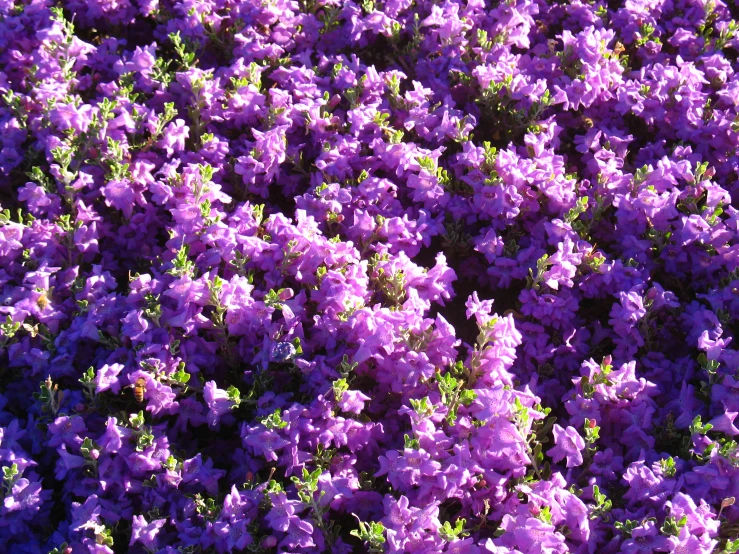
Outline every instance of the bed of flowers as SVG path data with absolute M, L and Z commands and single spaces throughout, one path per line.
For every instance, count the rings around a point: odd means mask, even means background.
M 739 7 L 731 0 L 115 0 L 0 0 L 0 552 L 13 554 L 142 553 L 374 553 L 539 554 L 733 553 L 739 551 L 739 345 L 739 212 L 731 204 L 739 199 Z

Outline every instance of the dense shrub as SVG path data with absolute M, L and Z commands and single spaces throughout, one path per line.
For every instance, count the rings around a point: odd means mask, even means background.
M 733 552 L 739 550 L 739 451 L 739 352 L 733 348 L 739 312 L 739 104 L 737 8 L 733 0 L 568 0 L 432 0 L 92 1 L 0 1 L 0 410 L 0 551 L 9 553 L 210 552 L 564 553 Z

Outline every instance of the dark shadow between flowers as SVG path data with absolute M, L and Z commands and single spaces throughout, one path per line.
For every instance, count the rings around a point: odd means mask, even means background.
M 422 267 L 433 267 L 435 263 L 435 257 L 438 252 L 444 251 L 447 257 L 447 263 L 456 273 L 457 279 L 453 284 L 455 295 L 452 299 L 445 301 L 443 306 L 437 303 L 433 304 L 426 317 L 433 319 L 440 315 L 450 323 L 455 329 L 457 338 L 470 345 L 474 345 L 479 331 L 474 318 L 470 319 L 466 318 L 466 308 L 465 304 L 473 292 L 477 292 L 480 299 L 494 299 L 493 312 L 501 315 L 508 310 L 517 308 L 519 295 L 526 283 L 515 282 L 511 287 L 505 289 L 501 288 L 496 289 L 477 280 L 470 274 L 469 267 L 465 268 L 462 266 L 474 264 L 481 270 L 485 267 L 486 260 L 476 252 L 469 252 L 464 256 L 458 256 L 454 251 L 442 248 L 442 239 L 434 236 L 429 247 L 424 247 L 412 261 Z

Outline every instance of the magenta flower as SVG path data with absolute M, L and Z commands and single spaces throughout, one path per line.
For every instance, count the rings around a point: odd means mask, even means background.
M 365 403 L 370 401 L 372 399 L 359 391 L 349 390 L 344 392 L 341 399 L 338 404 L 342 411 L 350 413 L 359 414 L 364 409 Z
M 646 521 L 643 525 L 636 528 L 631 532 L 631 537 L 626 540 L 622 543 L 621 550 L 624 554 L 637 554 L 645 552 L 667 552 L 671 551 L 671 544 L 666 536 L 659 534 L 656 524 L 652 521 Z
M 184 150 L 185 146 L 185 142 L 189 135 L 189 128 L 183 119 L 177 119 L 173 122 L 168 124 L 158 145 L 166 150 L 168 156 L 172 156 L 176 152 L 180 152 Z
M 733 440 L 739 437 L 739 180 L 739 42 L 735 1 L 382 0 L 316 1 L 4 0 L 0 10 L 0 552 L 120 552 L 211 552 L 489 554 L 713 553 L 739 523 L 739 472 Z M 533 454 L 557 466 L 544 472 Z
M 249 433 L 247 437 L 243 440 L 244 445 L 249 447 L 256 455 L 262 456 L 269 461 L 273 461 L 277 460 L 277 452 L 286 446 L 290 445 L 290 441 L 286 440 L 275 432 L 267 429 L 257 433 Z
M 553 431 L 555 446 L 547 451 L 547 455 L 551 456 L 554 462 L 559 462 L 566 457 L 566 467 L 577 467 L 583 463 L 583 459 L 582 452 L 585 448 L 585 442 L 574 427 L 568 426 L 566 429 L 554 423 Z
M 215 381 L 210 381 L 205 384 L 203 391 L 203 396 L 208 408 L 207 421 L 211 427 L 215 427 L 221 417 L 229 412 L 237 404 L 233 397 L 230 397 L 228 391 L 217 388 Z
M 136 198 L 133 188 L 129 182 L 120 180 L 112 180 L 103 189 L 103 194 L 108 205 L 121 211 L 126 218 L 131 218 L 133 214 L 133 210 Z

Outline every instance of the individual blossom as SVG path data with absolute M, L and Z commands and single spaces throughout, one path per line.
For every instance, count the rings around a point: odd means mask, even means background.
M 286 535 L 279 544 L 281 547 L 292 548 L 306 548 L 315 547 L 315 543 L 312 536 L 314 529 L 312 525 L 308 522 L 299 518 L 292 518 L 285 533 Z
M 214 469 L 213 459 L 209 458 L 204 462 L 201 454 L 199 452 L 195 457 L 184 461 L 182 465 L 182 475 L 184 483 L 201 484 L 209 494 L 213 495 L 217 494 L 218 488 L 218 481 L 224 476 L 225 471 L 218 469 Z
M 103 189 L 103 194 L 108 205 L 123 212 L 124 215 L 127 219 L 132 217 L 136 201 L 136 195 L 133 187 L 130 182 L 122 180 L 111 180 Z
M 566 467 L 577 467 L 583 463 L 583 457 L 582 452 L 585 448 L 585 442 L 574 427 L 569 426 L 564 428 L 557 424 L 554 424 L 553 431 L 555 446 L 547 451 L 547 455 L 551 456 L 554 462 L 558 462 L 566 458 Z
M 95 529 L 100 523 L 101 508 L 99 504 L 97 495 L 92 495 L 82 504 L 76 502 L 72 504 L 72 509 L 73 523 L 69 528 L 75 531 L 79 531 L 88 528 Z
M 118 394 L 121 389 L 121 384 L 118 376 L 123 370 L 125 366 L 121 364 L 107 364 L 96 371 L 94 382 L 96 385 L 96 392 L 99 393 L 109 390 L 114 394 Z
M 157 145 L 166 150 L 167 156 L 171 157 L 176 152 L 182 152 L 185 147 L 185 142 L 189 136 L 190 128 L 185 123 L 184 119 L 176 119 L 175 121 L 168 124 L 164 131 L 161 138 Z
M 228 552 L 237 551 L 243 551 L 245 548 L 253 543 L 253 538 L 248 531 L 248 527 L 249 521 L 245 518 L 240 518 L 233 521 L 220 521 L 215 524 L 214 528 L 216 533 L 222 541 L 223 548 Z
M 660 533 L 654 521 L 646 521 L 641 525 L 632 530 L 631 536 L 622 543 L 621 548 L 621 552 L 628 554 L 636 554 L 644 552 L 668 552 L 672 549 L 668 538 Z
M 202 403 L 193 398 L 187 397 L 178 401 L 178 407 L 176 411 L 177 420 L 173 428 L 179 432 L 185 432 L 188 423 L 193 427 L 198 427 L 207 421 L 206 416 L 202 416 L 204 409 Z
M 3 503 L 5 510 L 9 513 L 19 511 L 23 511 L 23 517 L 29 519 L 33 517 L 33 513 L 39 510 L 43 501 L 41 493 L 42 487 L 40 481 L 33 482 L 25 478 L 21 478 L 16 481 L 9 492 L 11 493 L 5 497 Z
M 214 381 L 210 381 L 205 384 L 203 391 L 203 396 L 209 411 L 206 418 L 211 427 L 215 427 L 223 416 L 239 404 L 239 398 L 223 389 L 219 389 Z
M 264 428 L 264 426 L 258 426 L 262 429 L 249 430 L 243 440 L 244 445 L 250 447 L 251 451 L 258 455 L 264 456 L 264 458 L 270 461 L 277 461 L 277 452 L 291 443 L 276 432 L 276 431 Z
M 300 512 L 302 508 L 300 502 L 288 499 L 286 493 L 283 492 L 269 493 L 271 505 L 271 509 L 265 517 L 265 521 L 274 529 L 280 531 L 287 531 L 293 519 L 300 519 L 296 514 Z
M 133 515 L 132 533 L 129 546 L 139 543 L 148 549 L 153 550 L 157 548 L 157 536 L 166 522 L 166 519 L 158 519 L 148 522 L 143 515 Z
M 486 300 L 480 301 L 476 290 L 468 299 L 465 305 L 466 307 L 466 317 L 469 319 L 474 316 L 479 325 L 484 325 L 491 319 L 490 316 L 492 309 L 493 300 Z
M 739 429 L 736 427 L 734 422 L 737 416 L 737 412 L 726 412 L 718 416 L 709 421 L 708 423 L 713 426 L 713 430 L 721 432 L 729 436 L 734 436 L 739 435 Z
M 342 393 L 341 398 L 338 402 L 338 405 L 342 411 L 350 413 L 359 414 L 364 408 L 366 403 L 372 399 L 360 391 L 348 390 Z
M 525 554 L 536 554 L 544 552 L 560 553 L 564 554 L 567 550 L 563 535 L 555 530 L 554 526 L 534 517 L 519 516 L 515 517 L 507 514 L 503 516 L 500 528 L 505 531 L 499 540 L 501 545 L 516 549 Z
M 574 286 L 573 279 L 582 260 L 583 254 L 574 251 L 576 245 L 569 237 L 565 237 L 564 241 L 558 245 L 558 251 L 547 260 L 551 267 L 542 276 L 545 284 L 556 291 L 561 284 L 569 288 Z
M 56 447 L 63 444 L 70 448 L 76 449 L 83 441 L 82 437 L 87 429 L 83 418 L 78 416 L 59 416 L 53 423 L 49 424 L 48 429 L 51 435 L 48 445 L 52 447 Z

